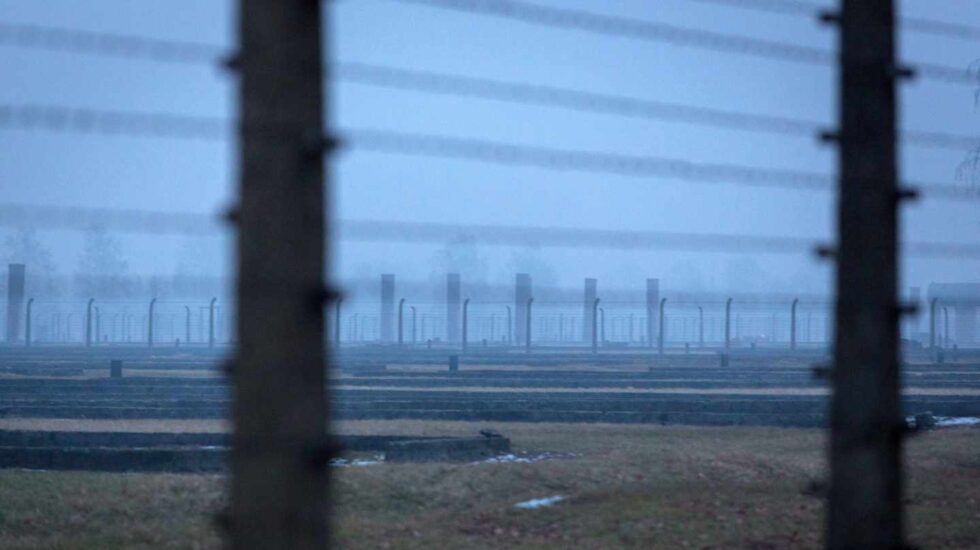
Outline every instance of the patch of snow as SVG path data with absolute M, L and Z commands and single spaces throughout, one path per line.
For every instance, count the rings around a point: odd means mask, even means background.
M 352 460 L 340 458 L 331 459 L 329 465 L 336 467 L 352 467 L 367 466 L 381 464 L 383 460 L 382 457 L 376 457 L 373 459 L 354 459 Z
M 568 454 L 545 452 L 543 453 L 532 454 L 524 453 L 520 454 L 510 453 L 500 455 L 472 463 L 473 464 L 521 463 L 522 464 L 538 462 L 538 461 L 555 459 L 572 458 L 577 455 L 572 454 Z
M 536 509 L 551 506 L 558 502 L 565 500 L 566 496 L 558 495 L 520 502 L 514 505 L 515 508 L 524 509 Z
M 937 416 L 935 418 L 937 427 L 973 426 L 980 425 L 980 418 L 976 417 L 947 417 Z

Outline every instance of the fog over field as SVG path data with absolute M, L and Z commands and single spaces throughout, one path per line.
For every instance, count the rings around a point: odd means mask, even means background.
M 0 0 L 0 500 L 0 548 L 744 548 L 749 549 L 980 548 L 980 134 L 980 2 L 966 0 Z
M 803 119 L 830 126 L 836 109 L 833 68 L 723 53 L 706 55 L 699 49 L 544 28 L 416 5 L 367 0 L 337 3 L 332 24 L 332 60 L 559 87 L 710 108 Z M 345 220 L 392 220 L 491 225 L 804 237 L 818 242 L 832 237 L 834 204 L 832 193 L 688 182 L 668 177 L 624 177 L 352 150 L 339 155 L 334 170 L 334 214 Z M 340 128 L 383 129 L 560 148 L 833 174 L 834 149 L 813 139 L 709 128 L 683 121 L 645 120 L 455 96 L 375 88 L 340 78 L 330 89 L 331 121 Z M 476 242 L 466 254 L 440 254 L 449 243 L 472 236 L 465 229 L 447 232 L 444 243 L 381 243 L 342 241 L 336 249 L 334 270 L 340 279 L 375 278 L 383 272 L 422 281 L 449 268 L 463 272 L 465 280 L 509 284 L 514 272 L 531 272 L 541 284 L 578 288 L 583 277 L 598 277 L 605 288 L 642 288 L 645 277 L 659 277 L 668 289 L 829 294 L 830 268 L 803 249 L 795 253 L 704 253 L 681 250 L 596 250 L 526 246 L 515 249 Z M 73 136 L 31 131 L 4 132 L 0 174 L 4 202 L 218 214 L 234 202 L 234 142 Z M 233 118 L 234 80 L 217 67 L 137 63 L 105 56 L 80 62 L 68 53 L 1 48 L 0 59 L 6 73 L 3 102 L 170 113 Z M 160 3 L 4 0 L 0 5 L 2 20 L 188 40 L 231 48 L 234 29 L 232 3 L 180 1 Z M 674 0 L 648 5 L 642 2 L 603 2 L 603 12 L 826 48 L 834 47 L 834 33 L 810 19 Z M 113 234 L 129 273 L 144 275 L 227 275 L 230 263 L 229 236 L 215 238 Z M 902 88 L 902 127 L 971 135 L 977 120 L 973 88 L 917 81 Z M 980 222 L 973 202 L 927 200 L 905 209 L 902 235 L 908 241 L 972 242 Z M 905 179 L 972 187 L 974 174 L 957 172 L 969 152 L 904 146 L 901 170 Z M 908 61 L 939 61 L 965 70 L 979 57 L 972 43 L 907 32 L 900 48 Z M 975 262 L 908 257 L 903 260 L 902 287 L 975 280 Z M 40 244 L 50 250 L 50 267 L 67 276 L 85 269 L 82 233 L 37 229 Z M 980 17 L 980 5 L 961 0 L 938 3 L 905 2 L 904 15 L 966 22 Z M 596 8 L 591 1 L 558 2 L 563 7 Z M 3 247 L 8 258 L 18 255 L 16 242 Z M 18 228 L 5 226 L 8 237 Z

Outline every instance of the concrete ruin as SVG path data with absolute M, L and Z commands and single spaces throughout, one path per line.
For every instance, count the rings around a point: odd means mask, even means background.
M 980 307 L 980 283 L 934 283 L 929 285 L 927 295 L 926 316 L 928 320 L 931 305 L 935 299 L 934 333 L 937 345 L 941 345 L 940 335 L 945 335 L 945 316 L 943 311 L 945 307 L 947 313 L 952 313 L 949 341 L 949 345 L 956 345 L 961 348 L 971 348 L 980 347 L 980 338 L 978 334 L 978 323 L 977 314 Z

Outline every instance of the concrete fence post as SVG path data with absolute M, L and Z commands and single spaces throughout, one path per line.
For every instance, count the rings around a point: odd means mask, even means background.
M 512 310 L 511 306 L 507 305 L 506 307 L 507 311 L 507 343 L 509 347 L 513 341 L 513 327 Z
M 86 347 L 91 347 L 92 341 L 92 316 L 93 310 L 94 298 L 90 298 L 87 303 L 86 310 L 85 344 Z
M 586 278 L 584 284 L 584 313 L 583 318 L 584 320 L 582 330 L 583 330 L 582 341 L 588 341 L 592 339 L 592 335 L 595 331 L 592 328 L 596 321 L 595 316 L 595 310 L 594 303 L 597 296 L 597 279 L 593 278 Z
M 190 344 L 191 342 L 191 325 L 192 315 L 191 310 L 189 306 L 185 305 L 185 343 Z
M 153 298 L 150 302 L 148 312 L 147 329 L 148 347 L 152 348 L 154 344 L 154 312 L 157 298 Z
M 929 347 L 930 353 L 934 353 L 936 346 L 936 309 L 938 298 L 933 297 L 930 301 L 929 312 Z
M 27 302 L 26 308 L 25 321 L 25 347 L 31 347 L 32 333 L 32 311 L 34 300 L 34 298 L 30 298 Z
M 468 344 L 468 308 L 470 300 L 471 299 L 467 298 L 463 301 L 462 308 L 462 323 L 461 342 L 462 350 L 467 350 Z

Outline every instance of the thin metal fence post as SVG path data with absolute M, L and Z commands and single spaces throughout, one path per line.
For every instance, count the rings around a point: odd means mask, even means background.
M 93 310 L 94 298 L 90 298 L 87 303 L 86 310 L 85 344 L 86 347 L 91 347 L 92 343 L 92 318 Z
M 154 344 L 154 318 L 155 306 L 157 302 L 157 298 L 154 297 L 150 302 L 148 311 L 147 326 L 147 347 L 152 348 Z

